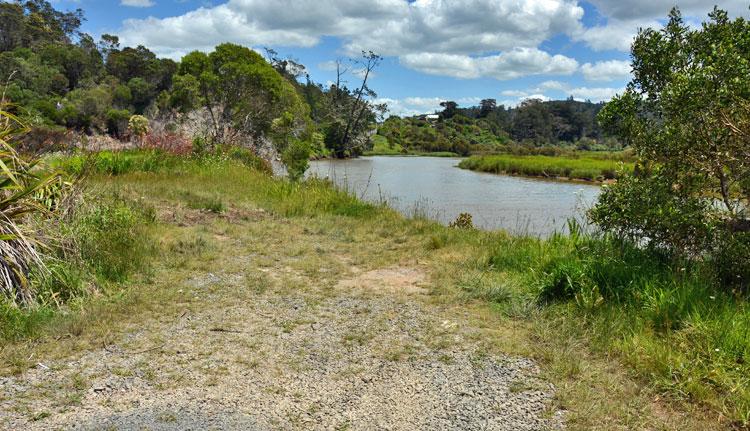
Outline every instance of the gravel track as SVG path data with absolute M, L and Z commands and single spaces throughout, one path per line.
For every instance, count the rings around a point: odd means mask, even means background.
M 312 282 L 279 261 L 278 267 L 256 272 L 260 277 L 229 273 L 199 274 L 183 283 L 184 296 L 205 305 L 159 318 L 146 319 L 113 343 L 75 358 L 44 363 L 19 376 L 0 378 L 0 426 L 6 429 L 43 430 L 57 429 L 178 430 L 228 429 L 235 430 L 305 429 L 404 430 L 535 430 L 563 428 L 563 414 L 549 411 L 555 389 L 538 377 L 538 369 L 530 359 L 493 354 L 482 348 L 482 331 L 472 326 L 467 316 L 427 300 L 429 278 L 422 268 L 383 268 L 365 273 L 353 267 L 343 278 Z M 76 402 L 60 402 L 60 390 L 70 384 L 78 388 Z

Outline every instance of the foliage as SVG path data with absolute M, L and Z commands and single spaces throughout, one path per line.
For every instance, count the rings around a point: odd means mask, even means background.
M 55 192 L 55 187 L 59 174 L 38 167 L 39 159 L 33 157 L 25 158 L 18 154 L 14 147 L 14 140 L 24 130 L 17 118 L 6 112 L 0 110 L 0 253 L 0 292 L 13 303 L 28 304 L 34 299 L 34 292 L 29 280 L 29 274 L 35 272 L 45 274 L 46 270 L 39 249 L 44 246 L 44 235 L 28 224 L 29 219 L 35 215 L 47 219 L 54 208 L 44 206 L 47 196 Z
M 440 112 L 438 120 L 429 120 L 424 116 L 404 118 L 390 117 L 378 128 L 378 134 L 386 138 L 388 142 L 415 152 L 449 151 L 463 155 L 502 151 L 514 141 L 530 148 L 540 148 L 552 145 L 564 145 L 584 150 L 607 150 L 620 149 L 620 143 L 602 132 L 595 120 L 597 114 L 603 105 L 569 99 L 557 101 L 528 100 L 515 108 L 498 107 L 494 99 L 486 99 L 478 106 L 461 108 L 454 102 L 443 102 L 444 110 Z
M 128 130 L 132 136 L 140 141 L 149 131 L 149 122 L 147 118 L 141 115 L 132 115 L 128 121 Z
M 328 152 L 335 157 L 346 157 L 357 156 L 370 149 L 372 142 L 370 138 L 374 126 L 379 117 L 383 115 L 387 105 L 375 103 L 376 93 L 368 86 L 368 80 L 383 58 L 372 52 L 363 52 L 360 59 L 350 60 L 350 64 L 346 64 L 340 60 L 336 60 L 336 81 L 326 88 L 311 81 L 308 76 L 306 84 L 298 88 L 310 108 L 311 116 L 323 134 L 323 141 Z M 359 86 L 350 89 L 346 84 L 347 73 L 356 76 L 361 80 Z
M 129 128 L 129 123 L 132 115 L 130 111 L 126 109 L 109 109 L 106 114 L 107 120 L 107 130 L 112 136 L 119 137 L 123 137 Z
M 232 131 L 243 133 L 257 137 L 271 132 L 273 121 L 287 114 L 291 123 L 287 125 L 294 137 L 305 139 L 309 137 L 309 109 L 300 98 L 294 87 L 257 53 L 245 47 L 228 43 L 217 46 L 210 54 L 194 52 L 185 56 L 179 66 L 175 80 L 179 85 L 170 100 L 173 105 L 184 111 L 194 106 L 196 89 L 200 96 L 197 100 L 210 114 L 212 124 L 211 137 L 216 142 L 233 142 Z
M 90 36 L 79 31 L 83 16 L 83 11 L 63 12 L 57 11 L 50 2 L 43 0 L 33 0 L 21 2 L 0 2 L 0 78 L 9 82 L 4 94 L 15 104 L 14 113 L 23 116 L 33 127 L 59 125 L 89 133 L 109 133 L 121 138 L 122 129 L 120 121 L 124 110 L 141 114 L 153 104 L 159 93 L 170 88 L 177 65 L 173 60 L 155 58 L 155 54 L 142 46 L 120 49 L 117 37 L 105 34 L 98 45 Z
M 747 384 L 750 326 L 750 311 L 745 298 L 725 291 L 717 280 L 717 268 L 712 262 L 676 261 L 664 251 L 643 248 L 635 243 L 608 235 L 586 233 L 580 225 L 572 222 L 569 235 L 558 234 L 546 239 L 509 236 L 505 234 L 453 229 L 448 234 L 441 226 L 427 232 L 436 232 L 426 243 L 427 249 L 451 247 L 441 253 L 452 256 L 456 253 L 465 256 L 459 265 L 476 266 L 483 273 L 477 280 L 459 278 L 458 286 L 466 296 L 496 301 L 486 294 L 494 289 L 503 299 L 499 308 L 510 315 L 529 319 L 544 328 L 550 338 L 562 337 L 565 348 L 570 348 L 570 343 L 581 343 L 608 358 L 615 354 L 664 398 L 700 403 L 741 427 L 750 423 L 750 388 Z
M 287 146 L 287 147 L 283 152 L 281 158 L 287 169 L 289 178 L 293 181 L 300 181 L 308 167 L 308 161 L 311 153 L 309 144 L 303 141 L 294 138 Z
M 684 23 L 678 10 L 673 8 L 664 30 L 647 29 L 640 32 L 632 47 L 634 77 L 625 93 L 608 104 L 600 114 L 601 122 L 633 147 L 639 159 L 634 176 L 606 189 L 591 217 L 605 230 L 672 251 L 680 256 L 709 259 L 729 265 L 721 276 L 725 282 L 745 286 L 750 282 L 750 261 L 746 252 L 750 246 L 750 222 L 747 215 L 750 192 L 750 147 L 748 143 L 750 120 L 750 25 L 743 17 L 731 21 L 725 12 L 715 8 L 700 29 L 693 30 Z M 725 254 L 731 250 L 735 252 L 731 258 Z

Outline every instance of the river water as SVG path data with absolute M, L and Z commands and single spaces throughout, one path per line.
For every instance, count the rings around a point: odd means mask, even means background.
M 572 217 L 582 218 L 585 211 L 595 202 L 600 190 L 598 186 L 575 183 L 549 181 L 483 173 L 456 168 L 460 158 L 376 156 L 342 160 L 321 160 L 312 162 L 308 175 L 331 179 L 338 187 L 345 189 L 363 199 L 373 202 L 385 202 L 407 216 L 423 215 L 447 224 L 464 211 L 472 214 L 475 226 L 488 230 L 503 229 L 513 233 L 546 237 L 556 231 L 564 231 L 568 219 Z

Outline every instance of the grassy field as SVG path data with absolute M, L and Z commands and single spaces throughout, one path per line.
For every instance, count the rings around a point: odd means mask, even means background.
M 484 341 L 505 353 L 536 358 L 545 377 L 558 387 L 556 407 L 566 410 L 569 429 L 654 429 L 699 430 L 747 426 L 750 421 L 750 312 L 744 299 L 715 285 L 708 266 L 682 264 L 609 238 L 591 237 L 573 226 L 573 234 L 542 240 L 468 229 L 449 228 L 424 219 L 406 220 L 391 209 L 365 203 L 333 189 L 328 182 L 313 180 L 298 185 L 277 179 L 230 158 L 187 160 L 132 153 L 130 160 L 162 160 L 158 166 L 144 162 L 95 162 L 87 193 L 90 208 L 79 224 L 91 244 L 107 244 L 118 236 L 123 247 L 136 238 L 138 266 L 103 247 L 84 260 L 96 275 L 96 281 L 61 304 L 50 301 L 30 310 L 2 307 L 2 368 L 6 374 L 18 373 L 47 356 L 65 357 L 77 351 L 98 347 L 146 316 L 160 320 L 176 292 L 173 281 L 183 266 L 197 265 L 211 273 L 221 272 L 222 260 L 205 256 L 223 256 L 227 234 L 208 234 L 230 221 L 232 236 L 259 228 L 251 215 L 260 210 L 272 216 L 274 238 L 257 235 L 258 240 L 279 243 L 269 261 L 292 255 L 294 265 L 317 274 L 322 259 L 339 250 L 350 250 L 353 259 L 375 269 L 414 261 L 429 268 L 429 300 L 475 317 L 487 330 Z M 303 232 L 319 232 L 318 247 L 302 248 L 280 238 L 293 238 Z M 74 170 L 80 160 L 60 161 L 61 165 Z M 114 213 L 122 219 L 110 233 Z M 196 214 L 218 214 L 218 219 Z
M 579 155 L 555 156 L 533 155 L 525 156 L 505 154 L 501 155 L 472 156 L 458 164 L 461 168 L 491 173 L 551 178 L 559 178 L 590 181 L 603 181 L 616 179 L 620 171 L 630 172 L 633 168 L 632 163 L 619 160 L 608 153 L 601 154 L 584 152 Z

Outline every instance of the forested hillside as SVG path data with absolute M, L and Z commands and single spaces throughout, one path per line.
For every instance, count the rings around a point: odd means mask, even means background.
M 210 144 L 270 140 L 286 161 L 307 159 L 312 152 L 343 157 L 359 154 L 369 144 L 368 133 L 382 107 L 371 104 L 375 94 L 368 86 L 366 77 L 351 90 L 344 85 L 325 87 L 312 81 L 302 65 L 289 59 L 281 59 L 270 49 L 266 58 L 247 48 L 230 44 L 219 45 L 213 53 L 192 52 L 179 62 L 159 57 L 144 46 L 121 46 L 118 36 L 105 34 L 98 41 L 80 30 L 85 19 L 83 11 L 61 12 L 46 0 L 24 1 L 0 2 L 0 75 L 2 103 L 33 129 L 24 138 L 26 145 L 35 150 L 79 146 L 83 136 L 106 135 L 118 140 L 159 145 L 189 146 L 196 130 L 180 135 L 181 124 L 190 119 L 203 119 L 201 132 Z M 142 115 L 149 121 L 157 120 L 161 127 L 144 129 L 137 133 L 130 127 L 133 115 Z M 357 67 L 372 70 L 379 64 L 380 56 L 364 52 L 362 60 L 351 60 Z
M 379 134 L 387 139 L 389 145 L 408 151 L 425 151 L 429 152 L 448 151 L 463 155 L 472 153 L 497 151 L 515 143 L 531 149 L 553 145 L 567 146 L 583 150 L 612 150 L 621 148 L 618 141 L 604 134 L 597 123 L 596 116 L 604 104 L 578 101 L 571 99 L 554 101 L 528 100 L 513 108 L 496 105 L 495 99 L 484 99 L 479 106 L 461 108 L 454 102 L 448 101 L 441 104 L 444 108 L 437 119 L 420 116 L 405 118 L 389 117 L 379 129 Z

